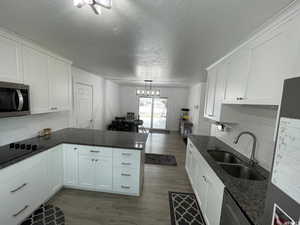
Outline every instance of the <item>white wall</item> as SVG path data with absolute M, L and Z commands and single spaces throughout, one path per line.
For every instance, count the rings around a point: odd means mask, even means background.
M 73 89 L 73 95 L 74 97 L 74 90 L 76 82 L 85 84 L 90 85 L 93 87 L 93 111 L 94 129 L 104 129 L 105 127 L 105 121 L 104 123 L 105 116 L 105 112 L 104 108 L 105 108 L 104 102 L 105 88 L 105 81 L 102 77 L 92 74 L 80 69 L 73 67 L 72 67 Z M 74 113 L 72 119 L 73 117 L 73 126 L 76 127 L 76 119 L 75 104 L 76 99 L 73 97 L 73 110 Z
M 232 124 L 229 126 L 233 127 L 228 129 L 224 132 L 216 130 L 215 125 L 212 125 L 211 131 L 211 135 L 217 137 L 241 153 L 249 158 L 251 153 L 252 145 L 252 139 L 246 135 L 241 137 L 239 144 L 235 145 L 233 143 L 234 138 L 242 131 L 251 131 L 256 135 L 257 139 L 256 159 L 259 161 L 259 164 L 268 170 L 270 170 L 272 165 L 272 160 L 274 148 L 274 143 L 273 139 L 276 121 L 277 108 L 269 108 L 257 106 L 232 106 L 233 111 L 236 124 Z
M 105 126 L 107 127 L 116 116 L 120 116 L 120 86 L 117 84 L 111 81 L 107 80 L 105 80 Z
M 204 113 L 205 97 L 206 83 L 200 83 L 193 85 L 189 90 L 188 107 L 190 110 L 190 119 L 193 124 L 193 134 L 198 135 L 209 135 L 210 133 L 210 123 L 208 119 L 204 118 Z
M 189 89 L 187 88 L 164 87 L 159 87 L 161 93 L 161 97 L 165 97 L 168 98 L 168 102 L 167 123 L 167 129 L 174 131 L 177 131 L 179 128 L 179 119 L 181 111 L 181 108 L 186 108 L 188 105 L 188 101 Z M 120 85 L 120 98 L 121 114 L 125 116 L 127 112 L 135 112 L 136 115 L 138 115 L 138 98 L 136 95 L 136 89 L 140 87 L 136 86 L 132 86 Z
M 69 127 L 71 122 L 70 119 L 70 112 L 58 112 L 56 113 L 52 113 L 36 115 L 27 116 L 23 117 L 1 118 L 0 121 L 0 146 L 13 142 L 18 141 L 36 136 L 37 136 L 39 131 L 43 129 L 48 127 L 53 129 L 53 131 Z

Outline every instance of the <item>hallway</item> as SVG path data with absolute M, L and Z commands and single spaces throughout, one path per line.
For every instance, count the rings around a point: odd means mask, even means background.
M 176 156 L 178 166 L 175 167 L 171 166 L 145 165 L 145 177 L 144 190 L 142 196 L 138 198 L 125 196 L 102 193 L 64 189 L 57 194 L 49 203 L 59 207 L 65 212 L 66 220 L 67 225 L 170 225 L 168 191 L 188 192 L 192 192 L 184 167 L 185 159 L 185 145 L 180 136 L 175 132 L 170 134 L 149 134 L 147 145 L 146 152 L 150 153 L 171 154 Z

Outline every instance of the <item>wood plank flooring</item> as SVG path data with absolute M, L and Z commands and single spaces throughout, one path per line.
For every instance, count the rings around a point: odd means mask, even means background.
M 76 190 L 66 189 L 62 190 L 49 201 L 49 203 L 59 207 L 64 211 L 66 218 L 66 225 L 170 225 L 170 221 L 168 195 L 168 191 L 192 192 L 190 184 L 184 168 L 186 150 L 184 143 L 178 134 L 173 133 L 169 134 L 150 134 L 148 139 L 146 151 L 150 153 L 172 154 L 176 156 L 178 167 L 171 166 L 145 165 L 145 177 L 144 190 L 141 197 L 130 197 L 126 196 Z

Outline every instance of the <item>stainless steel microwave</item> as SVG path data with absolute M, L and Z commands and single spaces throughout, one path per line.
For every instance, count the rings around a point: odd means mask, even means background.
M 0 82 L 0 118 L 7 117 L 20 116 L 29 115 L 30 113 L 29 91 L 29 87 L 30 86 L 21 84 L 4 82 Z

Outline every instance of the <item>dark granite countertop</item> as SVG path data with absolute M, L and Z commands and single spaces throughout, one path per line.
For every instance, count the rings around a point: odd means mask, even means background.
M 27 151 L 25 150 L 10 150 L 9 145 L 1 146 L 0 149 L 0 169 L 2 169 L 20 161 L 47 150 L 60 144 L 73 144 L 94 146 L 107 147 L 127 149 L 138 150 L 144 150 L 148 135 L 145 134 L 126 132 L 106 131 L 89 129 L 67 128 L 52 133 L 52 135 L 45 137 L 36 137 L 20 141 L 18 143 L 32 144 L 36 144 L 40 147 L 35 151 L 29 151 L 25 154 L 21 156 L 11 160 L 6 160 L 5 157 L 9 158 L 12 156 L 11 151 Z
M 258 225 L 263 214 L 267 189 L 268 179 L 261 181 L 257 181 L 241 179 L 230 176 L 226 171 L 222 169 L 220 165 L 208 154 L 207 150 L 215 149 L 222 150 L 230 152 L 234 154 L 247 163 L 249 161 L 246 157 L 242 155 L 223 142 L 218 139 L 214 137 L 206 136 L 197 136 L 193 135 L 189 137 L 190 139 L 195 146 L 224 184 L 229 193 L 230 193 L 244 213 L 253 224 Z M 268 178 L 269 174 L 266 170 L 259 166 L 256 166 L 256 169 L 264 176 Z

